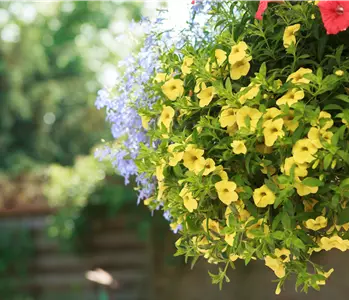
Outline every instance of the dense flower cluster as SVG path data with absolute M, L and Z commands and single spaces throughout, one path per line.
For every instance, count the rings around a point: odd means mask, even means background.
M 182 39 L 181 48 L 168 48 L 159 54 L 156 71 L 144 83 L 142 91 L 151 99 L 151 105 L 144 105 L 136 101 L 137 106 L 130 106 L 138 115 L 137 132 L 141 132 L 146 140 L 138 145 L 132 157 L 136 165 L 135 174 L 141 174 L 143 180 L 156 185 L 155 189 L 143 203 L 153 210 L 163 209 L 172 229 L 179 230 L 181 236 L 176 243 L 178 254 L 195 259 L 203 255 L 210 263 L 225 265 L 216 276 L 211 274 L 214 283 L 222 283 L 226 278 L 227 268 L 240 258 L 247 263 L 253 259 L 262 259 L 278 278 L 276 293 L 280 293 L 285 280 L 293 274 L 297 275 L 297 285 L 306 291 L 311 287 L 318 289 L 332 273 L 332 269 L 326 272 L 311 261 L 311 253 L 336 249 L 343 251 L 349 250 L 349 179 L 348 175 L 349 167 L 349 62 L 348 31 L 329 37 L 329 25 L 325 22 L 323 9 L 329 6 L 328 1 L 320 1 L 319 6 L 307 1 L 298 2 L 278 1 L 259 10 L 260 17 L 265 9 L 262 22 L 254 19 L 257 7 L 248 2 L 219 1 L 212 5 L 209 11 L 215 18 L 210 30 L 212 38 L 198 45 L 195 39 Z M 334 0 L 346 13 L 346 6 Z

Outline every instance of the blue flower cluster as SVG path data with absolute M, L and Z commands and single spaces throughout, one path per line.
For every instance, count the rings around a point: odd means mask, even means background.
M 115 90 L 109 91 L 106 89 L 99 91 L 95 104 L 98 109 L 106 108 L 107 120 L 111 125 L 111 130 L 116 143 L 111 147 L 106 146 L 97 150 L 96 155 L 99 159 L 103 159 L 107 158 L 111 160 L 114 166 L 125 179 L 125 184 L 129 184 L 130 178 L 135 178 L 138 194 L 138 203 L 142 200 L 146 199 L 152 196 L 155 188 L 155 180 L 152 182 L 142 174 L 138 173 L 136 165 L 134 161 L 138 154 L 140 149 L 140 144 L 145 144 L 150 147 L 149 143 L 146 132 L 142 126 L 141 118 L 137 112 L 137 108 L 144 108 L 151 109 L 153 104 L 159 99 L 147 91 L 145 87 L 153 77 L 155 73 L 161 71 L 159 58 L 164 45 L 168 48 L 174 47 L 178 49 L 182 47 L 185 41 L 189 40 L 194 43 L 208 41 L 208 36 L 202 25 L 207 21 L 211 1 L 206 0 L 198 1 L 192 6 L 191 15 L 187 28 L 183 30 L 169 30 L 166 26 L 166 16 L 164 11 L 161 11 L 159 16 L 152 22 L 148 19 L 142 19 L 142 27 L 145 39 L 141 48 L 137 53 L 131 55 L 119 63 L 118 69 L 123 71 L 123 75 L 118 79 Z M 172 218 L 166 215 L 167 220 Z M 201 18 L 197 22 L 199 15 Z

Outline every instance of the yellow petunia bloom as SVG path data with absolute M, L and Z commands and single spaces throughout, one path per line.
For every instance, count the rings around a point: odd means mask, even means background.
M 329 144 L 333 143 L 332 142 L 333 133 L 329 131 L 324 132 L 322 134 L 322 138 Z
M 175 152 L 175 150 L 173 150 L 181 144 L 175 143 L 168 146 L 168 153 L 172 154 L 171 155 L 169 159 L 169 165 L 172 166 L 176 166 L 183 158 L 184 152 Z
M 204 168 L 206 162 L 204 158 L 202 157 L 204 153 L 204 150 L 198 149 L 193 146 L 193 145 L 188 145 L 185 150 L 183 157 L 183 163 L 185 167 L 194 172 L 197 174 L 201 172 Z
M 168 98 L 169 99 L 173 101 L 182 96 L 184 92 L 184 88 L 183 84 L 184 84 L 182 80 L 178 79 L 173 79 L 173 78 L 168 81 L 162 86 L 162 90 L 163 92 Z
M 317 124 L 321 129 L 323 131 L 325 131 L 329 129 L 334 125 L 334 121 L 333 121 L 330 113 L 323 111 L 321 111 L 318 117 Z
M 246 122 L 246 118 L 249 118 L 250 122 L 249 121 L 250 128 L 249 128 L 252 133 L 256 130 L 258 122 L 262 115 L 262 113 L 258 110 L 254 108 L 251 108 L 247 106 L 243 106 L 242 108 L 237 111 L 236 118 L 239 129 L 244 128 L 248 128 Z
M 186 209 L 190 212 L 192 212 L 197 209 L 198 205 L 198 203 L 196 199 L 195 200 L 192 194 L 187 187 L 186 185 L 181 191 L 179 195 L 183 200 L 184 205 Z
M 324 216 L 320 216 L 315 219 L 309 219 L 305 222 L 305 226 L 308 230 L 309 229 L 316 231 L 324 228 L 327 227 L 328 222 L 327 218 L 323 217 Z
M 211 238 L 216 239 L 216 240 L 220 238 L 215 235 L 219 234 L 220 234 L 220 226 L 218 222 L 209 218 L 210 219 L 206 219 L 202 222 L 202 226 L 205 232 L 206 232 L 214 233 L 215 234 L 210 236 L 213 237 Z
M 317 127 L 313 127 L 309 130 L 308 135 L 309 140 L 313 143 L 313 145 L 319 149 L 321 149 L 323 147 L 321 142 L 320 140 L 321 134 L 320 129 L 316 128 Z
M 295 111 L 291 110 L 289 111 L 289 115 L 283 117 L 285 127 L 291 132 L 293 132 L 298 128 L 299 124 L 299 122 L 294 120 L 294 112 Z
M 165 166 L 165 164 L 163 160 L 162 163 L 156 167 L 156 172 L 155 174 L 158 181 L 162 181 L 164 180 L 164 176 L 163 174 Z
M 204 79 L 199 78 L 196 80 L 196 84 L 194 89 L 194 93 L 199 93 L 201 90 L 206 88 L 206 85 L 204 81 L 202 80 Z
M 328 272 L 322 273 L 324 272 L 320 272 L 317 274 L 323 275 L 327 280 L 330 276 L 334 271 L 334 270 L 332 267 Z M 325 280 L 320 280 L 316 282 L 318 285 L 324 285 L 326 284 Z
M 237 187 L 235 182 L 224 180 L 221 181 L 216 183 L 215 185 L 218 195 L 219 198 L 224 204 L 229 205 L 233 202 L 237 201 L 238 199 L 238 195 L 235 190 L 236 190 Z
M 248 90 L 248 91 L 244 93 L 239 97 L 239 102 L 242 104 L 246 104 L 244 103 L 248 100 L 254 99 L 258 94 L 260 90 L 260 85 L 255 85 L 251 83 L 248 87 L 242 87 L 240 90 L 240 92 L 244 92 L 247 88 Z
M 204 107 L 208 105 L 209 105 L 213 98 L 216 93 L 215 90 L 216 89 L 212 86 L 210 86 L 210 87 L 202 89 L 200 93 L 197 95 L 199 99 L 200 99 L 199 104 L 200 107 Z
M 303 75 L 312 73 L 312 70 L 307 68 L 303 68 L 301 67 L 300 69 L 293 73 L 288 76 L 287 81 L 287 82 L 291 80 L 292 83 L 297 84 L 307 84 L 311 81 L 310 80 L 303 77 L 305 76 Z
M 233 246 L 234 238 L 235 240 L 236 233 L 231 233 L 233 234 L 226 234 L 225 237 L 225 241 L 229 246 Z
M 231 145 L 232 149 L 233 147 L 233 152 L 236 154 L 245 154 L 247 153 L 247 149 L 245 145 L 244 141 L 239 141 L 235 140 Z
M 166 189 L 167 189 L 167 185 L 166 187 L 163 181 L 159 181 L 158 184 L 158 191 L 157 200 L 162 201 L 163 201 L 163 195 Z
M 236 80 L 240 79 L 242 76 L 246 76 L 248 73 L 250 69 L 250 65 L 249 61 L 253 58 L 249 57 L 246 57 L 236 62 L 232 65 L 231 64 L 230 75 L 231 79 Z
M 263 126 L 264 128 L 267 124 L 267 123 L 272 121 L 278 116 L 282 113 L 281 112 L 278 108 L 274 107 L 267 109 L 263 116 Z
M 219 66 L 220 66 L 225 62 L 227 58 L 227 54 L 224 50 L 218 49 L 215 50 L 215 55 L 218 65 Z
M 194 61 L 195 60 L 191 57 L 184 57 L 182 67 L 181 65 L 181 70 L 184 75 L 187 75 L 191 73 L 191 66 L 193 65 Z
M 279 278 L 283 278 L 284 277 L 286 273 L 285 271 L 285 267 L 281 260 L 277 258 L 273 258 L 270 256 L 266 256 L 265 259 L 265 265 L 274 271 L 275 275 Z
M 233 65 L 237 62 L 242 60 L 246 55 L 246 51 L 248 47 L 246 43 L 244 42 L 240 42 L 236 45 L 232 46 L 231 52 L 229 56 L 229 62 L 232 66 Z
M 214 160 L 210 158 L 207 158 L 205 162 L 204 171 L 203 175 L 206 176 L 213 172 L 216 169 Z
M 284 131 L 282 130 L 283 126 L 283 119 L 278 119 L 276 120 L 267 122 L 263 131 L 264 136 L 265 140 L 265 145 L 269 147 L 272 147 L 278 138 L 284 136 Z
M 264 208 L 270 205 L 274 204 L 276 198 L 274 193 L 265 185 L 263 185 L 263 186 L 254 190 L 253 195 L 254 202 L 257 207 Z
M 277 106 L 286 105 L 286 104 L 290 107 L 294 104 L 303 99 L 305 95 L 303 91 L 302 90 L 294 89 L 290 89 L 287 93 L 276 101 Z
M 282 259 L 280 260 L 284 263 L 290 262 L 290 254 L 291 254 L 290 250 L 286 249 L 285 248 L 281 249 L 276 248 L 274 253 L 277 258 Z
M 311 163 L 315 158 L 314 155 L 316 154 L 318 150 L 309 139 L 302 139 L 297 141 L 293 147 L 292 152 L 295 162 L 299 164 L 307 163 Z
M 154 81 L 158 83 L 163 82 L 166 80 L 167 74 L 165 73 L 157 73 L 156 77 L 155 75 Z
M 338 249 L 343 252 L 349 249 L 349 242 L 348 240 L 344 240 L 340 237 L 337 235 L 335 235 L 329 238 L 327 237 L 322 237 L 320 240 L 320 248 L 326 251 L 328 251 L 334 248 Z
M 142 127 L 146 130 L 149 130 L 149 123 L 151 119 L 151 117 L 143 115 L 139 115 L 141 116 Z
M 308 164 L 305 163 L 301 164 L 296 163 L 293 157 L 288 157 L 290 158 L 286 158 L 284 163 L 282 167 L 281 166 L 281 170 L 285 175 L 290 176 L 291 174 L 291 170 L 294 166 L 294 173 L 295 177 L 306 177 L 308 174 L 307 167 L 308 169 Z
M 299 196 L 306 196 L 310 194 L 315 194 L 317 193 L 319 188 L 317 187 L 313 187 L 302 184 L 300 180 L 298 179 L 296 179 L 294 186 L 296 189 Z
M 228 176 L 226 172 L 224 170 L 222 166 L 217 166 L 215 171 L 217 174 L 221 179 L 221 180 L 226 181 L 228 181 Z
M 234 125 L 236 122 L 236 113 L 237 109 L 236 109 L 224 107 L 223 106 L 219 120 L 220 123 L 223 128 Z
M 293 43 L 294 45 L 296 44 L 296 40 L 295 33 L 299 31 L 300 29 L 300 24 L 296 24 L 291 26 L 286 27 L 285 32 L 284 30 L 283 41 L 284 47 L 287 48 Z
M 160 128 L 162 124 L 169 130 L 170 127 L 173 120 L 173 118 L 175 114 L 175 112 L 173 108 L 169 106 L 164 106 L 162 112 L 158 121 L 158 125 Z
M 342 70 L 337 70 L 336 72 L 335 70 L 335 75 L 340 77 L 344 75 L 344 71 Z

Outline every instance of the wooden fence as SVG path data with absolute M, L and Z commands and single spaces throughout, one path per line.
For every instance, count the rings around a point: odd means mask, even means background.
M 0 228 L 28 228 L 34 244 L 34 258 L 30 264 L 28 280 L 24 283 L 25 289 L 31 296 L 35 300 L 97 300 L 101 287 L 85 279 L 85 273 L 96 268 L 100 268 L 110 273 L 118 284 L 113 284 L 114 287 L 105 289 L 110 299 L 127 300 L 146 300 L 151 298 L 151 273 L 152 267 L 150 242 L 141 239 L 137 232 L 128 226 L 127 221 L 134 216 L 120 214 L 119 218 L 94 223 L 87 242 L 86 251 L 80 254 L 62 251 L 58 243 L 47 236 L 47 216 L 52 212 L 47 209 L 33 209 L 30 213 L 17 210 L 10 213 L 0 212 Z M 13 277 L 14 281 L 19 280 Z

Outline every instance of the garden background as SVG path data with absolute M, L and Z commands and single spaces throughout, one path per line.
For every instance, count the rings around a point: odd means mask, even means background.
M 189 9 L 187 1 L 170 0 L 166 3 L 157 1 L 133 2 L 110 1 L 48 2 L 0 2 L 0 258 L 0 300 L 103 299 L 214 299 L 219 298 L 236 300 L 253 299 L 324 299 L 330 297 L 345 299 L 349 289 L 346 279 L 348 256 L 335 251 L 328 255 L 318 255 L 318 261 L 333 266 L 336 271 L 320 293 L 295 294 L 292 282 L 284 294 L 274 297 L 274 285 L 271 281 L 272 273 L 257 262 L 245 268 L 242 263 L 230 274 L 231 282 L 220 292 L 217 286 L 211 285 L 206 263 L 200 262 L 193 270 L 180 258 L 173 257 L 175 236 L 169 230 L 161 215 L 152 216 L 142 205 L 136 206 L 136 196 L 132 189 L 123 187 L 123 180 L 114 173 L 112 166 L 98 161 L 93 157 L 93 151 L 104 143 L 112 141 L 104 113 L 95 108 L 94 103 L 98 90 L 104 86 L 112 86 L 118 74 L 117 62 L 138 46 L 137 41 L 128 39 L 128 32 L 141 32 L 141 25 L 135 24 L 145 16 L 154 17 L 159 9 L 171 9 L 174 23 L 184 22 L 177 18 L 183 9 Z M 113 275 L 113 282 L 103 285 L 87 279 L 87 272 L 100 268 Z

